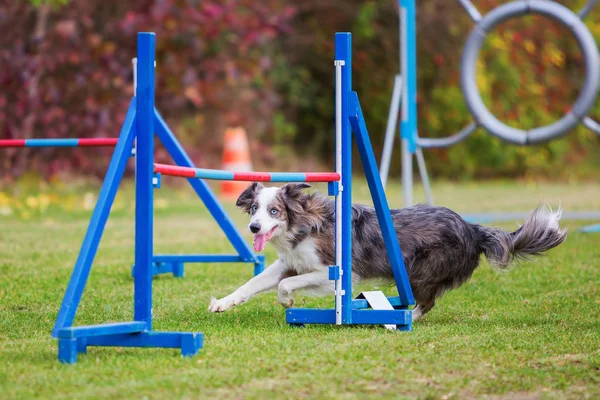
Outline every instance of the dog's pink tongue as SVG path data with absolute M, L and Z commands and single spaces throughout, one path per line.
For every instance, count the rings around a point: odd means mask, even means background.
M 266 234 L 256 234 L 254 237 L 254 250 L 258 252 L 261 252 L 264 248 L 266 244 Z

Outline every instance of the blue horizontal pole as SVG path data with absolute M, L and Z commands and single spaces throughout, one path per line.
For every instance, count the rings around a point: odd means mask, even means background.
M 135 322 L 130 322 L 107 324 L 85 326 L 65 328 L 58 331 L 58 338 L 71 338 L 88 337 L 110 335 L 128 333 L 135 333 L 144 331 L 147 326 L 146 322 L 140 321 L 133 321 Z
M 156 255 L 152 258 L 154 262 L 164 263 L 175 262 L 198 263 L 208 263 L 215 262 L 213 263 L 224 262 L 256 262 L 255 258 L 244 258 L 238 255 L 215 255 L 193 254 L 188 255 Z

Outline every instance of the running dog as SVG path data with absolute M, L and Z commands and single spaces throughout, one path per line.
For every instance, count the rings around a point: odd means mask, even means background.
M 559 226 L 561 211 L 553 212 L 549 207 L 538 207 L 526 220 L 522 226 L 513 232 L 468 223 L 450 209 L 422 204 L 402 209 L 392 209 L 391 213 L 417 305 L 413 312 L 413 320 L 420 318 L 434 307 L 436 299 L 449 290 L 458 288 L 470 278 L 480 261 L 480 255 L 484 254 L 493 267 L 503 271 L 516 259 L 528 259 L 560 245 L 568 233 Z M 301 290 L 313 295 L 333 294 L 335 284 L 328 279 L 328 266 L 335 265 L 334 254 L 335 205 L 333 200 L 317 193 L 304 193 L 309 184 L 288 184 L 282 187 L 266 187 L 259 183 L 252 183 L 238 198 L 236 205 L 250 215 L 249 229 L 254 235 L 254 251 L 261 252 L 269 241 L 277 249 L 278 259 L 261 273 L 224 298 L 211 300 L 209 312 L 222 312 L 242 303 L 259 293 L 277 289 L 279 303 L 288 308 L 294 304 L 294 292 Z M 393 277 L 375 210 L 362 204 L 352 207 L 352 267 L 354 283 L 373 279 L 393 282 Z

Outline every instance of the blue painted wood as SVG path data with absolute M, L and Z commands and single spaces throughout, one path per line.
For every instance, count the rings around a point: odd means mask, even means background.
M 141 332 L 145 330 L 147 326 L 146 322 L 140 321 L 135 321 L 131 322 L 127 322 L 106 324 L 64 328 L 58 331 L 58 338 L 76 338 L 98 336 L 111 334 L 128 333 Z
M 76 363 L 77 359 L 77 338 L 61 338 L 58 342 L 58 359 L 61 363 L 72 364 Z
M 136 150 L 136 180 L 135 243 L 134 311 L 134 321 L 146 321 L 148 330 L 152 329 L 152 273 L 153 241 L 153 187 L 152 183 L 154 156 L 154 128 L 155 66 L 155 33 L 143 32 L 137 35 L 137 96 L 136 129 L 137 133 Z
M 352 303 L 352 307 L 355 309 L 365 309 L 370 308 L 370 306 L 367 301 L 366 299 L 354 299 Z M 388 297 L 388 300 L 392 306 L 397 307 L 397 306 L 401 306 L 401 302 L 400 297 L 396 296 L 394 297 Z
M 286 310 L 286 323 L 297 325 L 300 324 L 335 324 L 335 309 L 309 309 L 294 308 Z
M 135 136 L 134 124 L 136 112 L 136 101 L 134 97 L 129 106 L 118 140 L 99 194 L 98 201 L 95 207 L 66 291 L 52 333 L 52 337 L 56 338 L 59 329 L 72 325 L 80 300 L 88 278 L 93 261 L 105 227 L 108 216 L 128 161 Z
M 387 324 L 404 325 L 409 324 L 412 318 L 410 310 L 356 310 L 351 310 L 353 322 L 353 324 L 362 324 L 383 325 Z M 335 309 L 307 309 L 293 308 L 286 311 L 286 322 L 290 324 L 335 324 Z
M 194 357 L 203 346 L 203 334 L 184 334 L 181 338 L 181 352 L 182 356 L 187 357 Z
M 352 310 L 353 318 L 353 324 L 365 324 L 382 325 L 386 324 L 405 325 L 411 320 L 411 312 L 408 310 Z
M 77 339 L 77 353 L 80 354 L 87 354 L 87 338 L 83 337 Z
M 356 91 L 352 95 L 353 112 L 350 116 L 350 122 L 355 133 L 355 138 L 376 212 L 383 236 L 384 241 L 396 284 L 402 304 L 406 306 L 414 304 L 414 298 L 404 263 L 400 246 L 392 219 L 389 207 L 380 177 L 377 165 Z
M 263 272 L 265 267 L 265 256 L 261 254 L 260 253 L 257 257 L 258 261 L 254 263 L 254 276 L 256 276 Z
M 193 178 L 187 180 L 205 205 L 212 216 L 243 260 L 249 262 L 258 262 L 257 258 L 234 225 L 232 221 L 218 201 L 216 197 L 212 191 L 204 181 Z M 178 166 L 195 168 L 193 163 L 179 142 L 157 110 L 154 111 L 155 121 L 155 130 L 158 138 Z
M 342 268 L 343 272 L 342 281 L 342 289 L 344 293 L 342 297 L 342 324 L 352 324 L 352 205 L 352 133 L 349 119 L 352 84 L 352 38 L 351 33 L 335 33 L 335 60 L 344 60 L 344 65 L 342 69 L 342 183 L 343 196 L 342 203 Z
M 183 278 L 184 276 L 184 264 L 181 262 L 174 262 L 176 263 L 172 263 L 172 270 L 173 276 L 179 278 Z
M 145 332 L 129 334 L 121 334 L 98 336 L 87 338 L 87 346 L 107 346 L 130 347 L 150 347 L 173 348 L 185 348 L 187 356 L 193 356 L 203 345 L 203 333 L 173 332 L 155 332 L 147 331 Z M 192 355 L 192 345 L 197 346 L 194 353 Z
M 161 187 L 161 180 L 162 174 L 160 173 L 155 173 L 153 177 L 153 187 L 156 189 L 160 189 Z
M 402 331 L 412 331 L 412 314 L 411 317 L 407 319 L 406 323 L 403 325 L 399 325 L 397 326 L 397 330 Z
M 335 281 L 339 279 L 339 268 L 336 264 L 336 266 L 329 266 L 329 280 Z
M 406 89 L 407 96 L 402 101 L 407 101 L 408 120 L 402 120 L 400 125 L 401 137 L 408 141 L 408 148 L 411 154 L 416 153 L 416 143 L 418 134 L 417 129 L 417 76 L 416 25 L 416 13 L 415 0 L 399 0 L 399 6 L 405 10 L 406 20 L 406 33 L 407 76 L 405 81 L 407 86 Z
M 335 181 L 333 182 L 328 182 L 328 195 L 331 196 L 337 196 L 339 193 L 339 182 Z
M 174 273 L 174 263 L 168 262 L 154 262 L 153 261 L 151 270 L 152 276 L 160 275 L 165 274 L 169 274 Z M 135 275 L 135 270 L 134 273 Z
M 157 262 L 152 262 L 151 271 L 152 276 L 162 275 L 167 274 L 174 274 L 175 263 L 169 262 Z M 135 279 L 136 270 L 135 263 L 131 270 L 131 276 Z
M 181 348 L 182 354 L 188 357 L 196 354 L 203 344 L 203 333 L 151 332 L 152 308 L 152 276 L 151 269 L 154 265 L 152 251 L 153 158 L 154 144 L 154 48 L 155 38 L 153 33 L 139 33 L 138 38 L 138 84 L 137 95 L 132 100 L 93 214 L 53 331 L 53 337 L 58 337 L 58 357 L 61 362 L 76 363 L 78 353 L 85 353 L 88 346 L 121 346 Z M 71 327 L 112 204 L 136 137 L 136 235 L 135 256 L 136 264 L 134 290 L 134 315 L 136 321 L 131 322 L 75 327 Z M 182 274 L 182 269 L 177 273 L 178 267 L 183 265 L 180 261 L 170 263 L 175 274 Z

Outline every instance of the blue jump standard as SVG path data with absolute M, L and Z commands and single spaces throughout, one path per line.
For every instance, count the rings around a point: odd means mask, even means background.
M 398 330 L 407 331 L 412 330 L 412 310 L 409 309 L 415 302 L 389 207 L 380 177 L 372 147 L 357 94 L 352 91 L 352 53 L 350 33 L 335 33 L 335 55 L 336 65 L 341 65 L 341 90 L 341 105 L 336 105 L 336 115 L 341 115 L 342 179 L 341 185 L 343 194 L 341 211 L 342 225 L 342 312 L 341 325 L 371 324 L 382 325 L 396 325 Z M 398 297 L 387 298 L 394 310 L 369 310 L 367 300 L 352 300 L 352 217 L 351 213 L 352 141 L 354 136 L 375 209 L 398 292 Z M 336 324 L 336 309 L 295 309 L 286 310 L 286 322 L 291 325 L 320 324 Z M 338 269 L 334 267 L 330 271 L 330 280 L 339 279 Z
M 152 182 L 156 177 L 153 172 L 154 133 L 178 166 L 194 168 L 192 161 L 154 106 L 155 87 L 154 83 L 155 35 L 151 33 L 139 33 L 137 37 L 137 67 L 138 83 L 135 95 L 132 99 L 118 139 L 95 207 L 52 332 L 52 337 L 58 339 L 58 359 L 65 363 L 76 363 L 78 353 L 85 353 L 88 346 L 111 346 L 180 348 L 182 356 L 194 356 L 203 345 L 203 333 L 169 332 L 152 332 L 152 276 L 162 273 L 171 273 L 179 277 L 183 276 L 185 263 L 213 262 L 222 263 L 248 263 L 254 265 L 254 274 L 258 275 L 264 268 L 264 256 L 253 252 L 206 183 L 199 179 L 188 179 L 191 186 L 234 248 L 236 254 L 226 255 L 203 254 L 181 255 L 153 255 L 153 192 L 161 186 Z M 89 276 L 93 263 L 107 220 L 136 138 L 135 160 L 136 164 L 135 184 L 136 188 L 135 233 L 135 268 L 132 272 L 134 279 L 134 321 L 90 326 L 73 327 L 73 321 Z
M 194 356 L 203 345 L 203 333 L 165 332 L 152 332 L 153 203 L 153 189 L 154 117 L 154 71 L 155 37 L 154 33 L 139 33 L 137 39 L 137 53 L 138 87 L 127 114 L 112 157 L 78 257 L 51 336 L 58 339 L 58 360 L 65 363 L 76 363 L 78 353 L 86 353 L 88 346 L 153 347 L 180 348 L 183 356 Z M 129 322 L 77 327 L 72 326 L 105 226 L 136 137 L 136 162 L 135 259 L 136 269 L 134 279 L 134 321 Z M 219 222 L 221 226 L 227 223 L 225 217 Z M 180 158 L 186 155 L 177 154 Z

